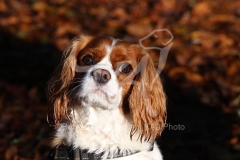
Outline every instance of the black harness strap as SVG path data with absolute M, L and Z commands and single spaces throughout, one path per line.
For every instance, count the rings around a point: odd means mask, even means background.
M 88 150 L 84 149 L 83 150 L 79 148 L 75 149 L 74 149 L 70 146 L 71 147 L 63 146 L 62 145 L 53 149 L 50 153 L 47 159 L 48 160 L 101 160 L 101 157 L 106 153 L 104 152 L 97 154 L 93 153 L 89 153 Z M 106 159 L 111 159 L 123 157 L 128 156 L 141 152 L 139 150 L 131 152 L 131 151 L 125 153 L 124 155 L 121 151 L 120 153 L 120 149 L 118 149 L 118 152 L 112 156 L 109 155 Z M 148 150 L 148 151 L 152 151 L 154 146 L 154 144 L 153 142 Z

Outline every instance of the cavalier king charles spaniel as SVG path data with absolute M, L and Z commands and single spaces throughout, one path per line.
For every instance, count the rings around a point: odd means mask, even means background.
M 71 41 L 64 52 L 62 60 L 49 82 L 48 87 L 48 96 L 50 103 L 48 119 L 50 123 L 56 125 L 56 131 L 52 143 L 53 147 L 65 146 L 70 147 L 75 156 L 79 154 L 95 157 L 91 159 L 109 159 L 130 160 L 162 160 L 162 155 L 154 139 L 160 135 L 164 127 L 166 116 L 166 99 L 160 79 L 152 61 L 147 52 L 138 45 L 129 43 L 121 40 L 108 37 L 96 37 L 88 35 L 80 35 Z M 76 153 L 75 149 L 80 149 Z

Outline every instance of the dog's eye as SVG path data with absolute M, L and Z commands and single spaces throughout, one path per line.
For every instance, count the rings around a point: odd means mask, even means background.
M 93 57 L 89 55 L 88 55 L 82 58 L 82 60 L 83 64 L 86 65 L 93 65 Z
M 119 69 L 121 73 L 127 74 L 131 73 L 133 69 L 132 70 L 132 66 L 128 63 L 123 63 L 125 64 L 121 65 Z

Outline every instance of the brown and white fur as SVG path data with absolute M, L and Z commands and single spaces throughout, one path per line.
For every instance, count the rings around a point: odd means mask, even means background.
M 147 53 L 140 46 L 116 39 L 105 37 L 95 37 L 87 35 L 80 35 L 71 42 L 66 49 L 62 60 L 49 83 L 48 90 L 48 95 L 51 105 L 49 109 L 49 122 L 56 126 L 56 132 L 51 146 L 57 146 L 61 144 L 72 145 L 76 148 L 87 149 L 91 152 L 99 153 L 104 151 L 106 154 L 102 157 L 103 159 L 108 155 L 113 155 L 119 148 L 122 153 L 139 150 L 142 152 L 127 156 L 117 159 L 122 160 L 162 160 L 162 156 L 156 142 L 154 142 L 155 138 L 161 134 L 165 123 L 166 105 L 166 100 L 160 78 L 154 78 L 157 74 L 152 61 Z M 153 141 L 154 147 L 153 151 L 148 151 Z

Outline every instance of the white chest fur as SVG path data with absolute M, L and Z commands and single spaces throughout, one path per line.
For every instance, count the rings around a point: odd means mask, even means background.
M 74 116 L 72 116 L 73 120 L 70 125 L 64 124 L 60 124 L 57 130 L 56 138 L 65 139 L 69 145 L 72 145 L 77 148 L 78 147 L 89 150 L 90 152 L 94 152 L 99 153 L 104 151 L 106 153 L 105 156 L 112 155 L 119 149 L 124 153 L 128 151 L 138 150 L 142 151 L 142 152 L 129 156 L 117 159 L 126 160 L 162 160 L 161 154 L 155 142 L 154 146 L 154 150 L 150 152 L 148 150 L 151 142 L 141 142 L 138 140 L 138 136 L 137 132 L 133 137 L 131 141 L 130 136 L 130 132 L 132 127 L 131 123 L 128 118 L 121 114 L 119 109 L 109 110 L 104 109 L 100 108 L 94 108 L 90 106 L 84 106 L 82 107 L 76 106 L 74 111 L 72 112 Z

